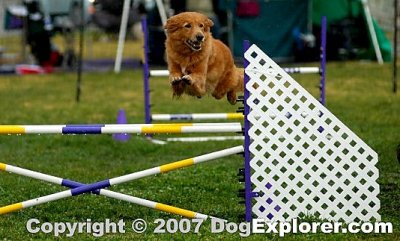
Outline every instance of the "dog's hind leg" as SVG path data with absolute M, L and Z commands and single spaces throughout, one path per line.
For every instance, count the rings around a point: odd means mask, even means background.
M 222 90 L 215 89 L 212 94 L 213 97 L 218 100 L 224 97 L 226 93 L 226 91 Z
M 214 90 L 214 92 L 212 94 L 213 97 L 218 100 L 222 98 L 226 95 L 227 95 L 227 99 L 229 102 L 229 103 L 233 105 L 236 104 L 237 98 L 235 90 L 231 90 L 227 92 L 225 91 L 218 91 Z
M 236 104 L 237 100 L 237 96 L 236 93 L 239 92 L 243 92 L 244 90 L 244 71 L 245 70 L 236 68 L 235 73 L 236 74 L 231 77 L 236 78 L 236 86 L 232 89 L 228 91 L 227 96 L 228 101 L 233 105 Z

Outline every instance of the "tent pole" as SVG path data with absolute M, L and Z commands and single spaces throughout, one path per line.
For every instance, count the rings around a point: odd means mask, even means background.
M 383 62 L 382 55 L 380 50 L 379 45 L 376 34 L 373 24 L 372 18 L 370 10 L 368 6 L 368 0 L 362 0 L 362 3 L 366 19 L 369 31 L 372 41 L 373 46 L 375 51 L 376 57 L 379 64 L 383 64 Z
M 395 0 L 394 3 L 394 39 L 393 41 L 394 45 L 393 64 L 393 92 L 396 93 L 397 93 L 397 49 L 398 49 L 397 45 L 398 25 L 398 0 Z
M 76 102 L 78 102 L 80 101 L 81 89 L 82 75 L 83 55 L 84 35 L 84 20 L 85 16 L 84 1 L 82 0 L 80 1 L 81 9 L 80 23 L 79 30 L 80 28 L 79 49 L 78 63 L 77 70 L 77 74 L 76 93 Z
M 166 10 L 162 1 L 163 0 L 156 0 L 156 5 L 158 9 L 160 16 L 163 27 L 166 24 L 167 18 Z
M 308 33 L 312 33 L 313 28 L 312 24 L 313 25 L 312 21 L 313 5 L 313 1 L 308 1 L 308 10 L 307 29 Z
M 232 52 L 234 49 L 234 38 L 233 19 L 233 15 L 232 10 L 228 9 L 227 12 L 227 23 L 228 33 L 227 31 L 228 39 L 228 43 L 229 47 L 231 50 Z
M 121 22 L 119 34 L 117 51 L 114 68 L 114 73 L 119 73 L 121 69 L 122 56 L 123 54 L 124 44 L 126 36 L 127 26 L 128 22 L 129 12 L 131 1 L 132 0 L 124 0 L 123 11 L 121 19 Z

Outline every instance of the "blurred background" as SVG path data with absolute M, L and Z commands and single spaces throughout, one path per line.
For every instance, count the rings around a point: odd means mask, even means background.
M 149 45 L 150 49 L 149 58 L 151 65 L 165 65 L 164 50 L 165 35 L 162 27 L 164 19 L 182 11 L 197 11 L 206 14 L 214 21 L 213 36 L 225 42 L 239 60 L 242 53 L 242 40 L 247 39 L 259 46 L 277 62 L 300 62 L 319 61 L 321 17 L 326 15 L 328 24 L 327 41 L 327 59 L 336 61 L 351 60 L 378 60 L 377 47 L 382 61 L 392 61 L 394 45 L 395 0 L 327 0 L 204 0 L 200 1 L 188 0 L 35 0 L 0 0 L 0 73 L 15 73 L 15 66 L 23 64 L 39 66 L 50 72 L 56 70 L 74 70 L 77 65 L 77 60 L 82 56 L 83 69 L 90 71 L 115 69 L 116 60 L 121 68 L 133 68 L 140 67 L 143 56 L 143 33 L 140 19 L 145 18 L 148 24 Z M 377 46 L 372 45 L 374 37 L 377 41 Z

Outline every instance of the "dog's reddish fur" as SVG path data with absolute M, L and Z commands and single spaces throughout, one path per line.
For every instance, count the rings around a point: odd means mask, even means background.
M 206 16 L 202 14 L 194 12 L 183 12 L 168 19 L 165 28 L 167 33 L 166 48 L 168 67 L 170 74 L 169 78 L 172 86 L 174 96 L 180 96 L 184 93 L 194 96 L 201 97 L 210 92 L 215 99 L 220 99 L 226 95 L 229 102 L 232 104 L 236 104 L 236 92 L 243 91 L 243 70 L 237 69 L 234 62 L 230 49 L 220 41 L 213 38 L 210 32 L 213 22 Z

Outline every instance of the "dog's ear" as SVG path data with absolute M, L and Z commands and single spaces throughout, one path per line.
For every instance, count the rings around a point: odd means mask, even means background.
M 214 26 L 214 22 L 209 18 L 207 18 L 206 22 L 206 26 L 207 25 L 210 27 Z
M 166 33 L 171 33 L 175 31 L 180 27 L 178 23 L 175 18 L 171 17 L 172 18 L 169 18 L 164 26 L 164 29 L 168 32 Z
M 207 18 L 205 21 L 205 25 L 208 31 L 210 30 L 213 25 L 214 27 L 214 23 L 211 19 Z

